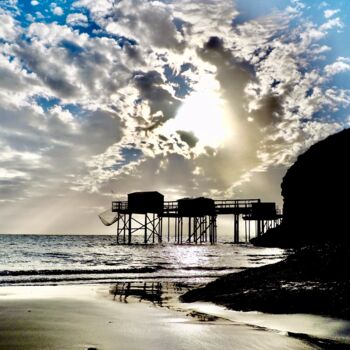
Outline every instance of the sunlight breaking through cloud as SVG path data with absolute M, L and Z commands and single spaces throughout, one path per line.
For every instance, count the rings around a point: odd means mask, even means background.
M 74 0 L 62 1 L 18 2 L 4 0 L 0 9 L 0 149 L 2 223 L 4 232 L 12 229 L 7 220 L 35 201 L 31 216 L 64 196 L 67 216 L 66 224 L 76 228 L 74 212 L 78 206 L 100 208 L 108 204 L 112 195 L 118 196 L 135 190 L 158 189 L 168 197 L 204 195 L 227 197 L 252 195 L 275 201 L 280 201 L 279 182 L 289 164 L 311 144 L 348 125 L 350 98 L 350 50 L 347 45 L 349 16 L 340 3 L 321 6 L 311 1 L 273 1 L 254 8 L 254 2 L 206 0 L 200 3 L 187 0 L 153 1 Z M 91 217 L 91 210 L 79 209 L 82 222 L 81 233 L 88 227 L 98 231 L 98 221 Z M 40 226 L 39 219 L 32 231 L 42 232 L 50 228 Z M 30 221 L 29 214 L 21 217 L 23 227 Z

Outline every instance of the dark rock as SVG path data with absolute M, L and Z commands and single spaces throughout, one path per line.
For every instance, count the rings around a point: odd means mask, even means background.
M 255 245 L 292 247 L 325 242 L 337 242 L 350 243 L 348 216 L 349 216 L 350 186 L 350 128 L 328 137 L 312 146 L 303 154 L 299 156 L 297 160 L 290 168 L 283 179 L 282 186 L 282 195 L 284 200 L 283 211 L 283 224 L 277 229 L 268 231 L 266 234 L 252 241 Z
M 226 275 L 208 284 L 202 288 L 189 291 L 180 298 L 183 302 L 204 301 L 210 301 L 227 307 L 234 310 L 251 311 L 255 310 L 272 313 L 312 313 L 350 319 L 350 270 L 344 267 L 349 266 L 350 258 L 350 248 L 339 245 L 331 245 L 313 246 L 305 247 L 287 257 L 287 259 L 278 263 L 250 269 L 237 273 Z
M 284 199 L 283 221 L 281 225 L 252 240 L 254 244 L 264 246 L 277 246 L 287 248 L 297 248 L 287 259 L 275 264 L 250 269 L 222 277 L 202 288 L 193 290 L 182 296 L 182 301 L 189 302 L 200 300 L 214 302 L 235 310 L 251 311 L 255 310 L 272 313 L 309 313 L 327 315 L 341 318 L 350 319 L 350 244 L 349 224 L 350 176 L 349 156 L 350 148 L 350 130 L 345 130 L 321 141 L 302 154 L 286 173 L 281 186 Z

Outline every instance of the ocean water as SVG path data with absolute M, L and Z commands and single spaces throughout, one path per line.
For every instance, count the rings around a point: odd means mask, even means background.
M 0 285 L 42 285 L 128 282 L 147 281 L 197 283 L 205 283 L 227 273 L 239 271 L 248 268 L 276 262 L 282 259 L 286 254 L 284 250 L 273 248 L 259 248 L 244 244 L 236 245 L 222 243 L 213 246 L 207 245 L 176 245 L 172 244 L 152 245 L 137 245 L 129 246 L 117 245 L 115 236 L 49 235 L 0 235 Z
M 245 244 L 236 245 L 221 243 L 213 246 L 207 245 L 185 245 L 181 246 L 172 244 L 123 246 L 116 244 L 115 236 L 0 235 L 0 286 L 67 285 L 63 288 L 68 294 L 76 284 L 101 284 L 100 288 L 104 296 L 108 285 L 109 298 L 122 304 L 145 302 L 167 307 L 193 317 L 202 321 L 186 323 L 180 322 L 171 323 L 171 329 L 179 325 L 185 325 L 180 334 L 190 334 L 191 348 L 196 340 L 202 348 L 231 348 L 233 343 L 235 349 L 319 349 L 324 347 L 314 346 L 310 343 L 284 336 L 289 332 L 301 334 L 306 333 L 314 337 L 340 341 L 348 344 L 350 326 L 350 322 L 311 315 L 274 315 L 252 312 L 245 313 L 229 310 L 210 303 L 181 304 L 177 297 L 197 285 L 206 283 L 224 274 L 276 262 L 284 258 L 288 253 L 283 250 L 275 248 L 260 248 Z M 215 335 L 223 329 L 230 331 L 217 339 Z M 36 295 L 32 288 L 25 287 L 26 293 Z M 198 329 L 191 329 L 197 325 L 203 328 L 198 339 Z M 2 298 L 15 294 L 15 292 L 4 292 Z M 162 320 L 158 327 L 165 327 L 169 323 Z M 224 322 L 213 322 L 216 316 Z M 203 341 L 203 334 L 208 334 L 207 338 Z M 273 332 L 262 332 L 271 328 Z M 216 338 L 214 346 L 212 337 Z M 253 339 L 257 345 L 252 344 Z

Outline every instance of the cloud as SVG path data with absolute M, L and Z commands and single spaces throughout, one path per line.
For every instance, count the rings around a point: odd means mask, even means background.
M 332 63 L 333 64 L 326 65 L 324 69 L 326 74 L 329 76 L 332 76 L 337 74 L 346 72 L 350 70 L 350 58 L 340 57 L 338 58 L 337 58 L 336 62 Z
M 324 11 L 324 15 L 326 19 L 327 17 L 327 19 L 331 17 L 332 17 L 339 12 L 341 11 L 338 9 L 330 10 L 332 9 L 328 9 Z
M 112 6 L 106 2 L 101 2 L 106 4 L 105 11 L 95 7 L 95 5 L 87 1 L 80 1 L 75 6 L 85 6 L 89 8 L 95 21 L 107 31 L 107 32 L 135 40 L 141 45 L 145 44 L 163 48 L 170 48 L 175 49 L 181 47 L 181 36 L 174 23 L 174 19 L 170 7 L 164 3 L 156 1 L 146 2 L 139 0 L 125 1 L 123 0 Z M 108 12 L 108 17 L 104 16 Z
M 334 28 L 339 28 L 339 29 L 344 27 L 344 25 L 340 18 L 338 17 L 334 18 L 332 18 L 327 21 L 327 22 L 320 26 L 320 30 L 322 31 L 326 31 L 330 30 Z
M 73 26 L 80 26 L 84 27 L 88 25 L 88 20 L 87 16 L 81 13 L 72 13 L 67 16 L 66 21 L 67 24 Z
M 57 16 L 62 16 L 64 13 L 63 9 L 54 2 L 50 4 L 50 7 L 53 14 Z
M 8 13 L 1 9 L 0 10 L 0 39 L 4 40 L 5 41 L 12 41 L 16 38 L 20 31 L 20 30 L 14 18 Z
M 155 71 L 149 71 L 147 72 L 135 72 L 134 79 L 134 83 L 139 92 L 142 99 L 147 101 L 150 109 L 150 113 L 152 117 L 149 124 L 141 127 L 141 129 L 147 130 L 151 130 L 161 125 L 167 120 L 175 117 L 175 114 L 181 102 L 175 98 L 165 87 L 164 82 L 159 72 Z
M 195 147 L 198 142 L 198 138 L 195 136 L 193 132 L 190 132 L 179 130 L 176 132 L 180 135 L 180 139 L 184 142 L 187 143 L 190 148 L 191 148 Z
M 188 46 L 193 47 L 192 56 L 192 63 L 198 71 L 188 72 L 192 86 L 195 90 L 198 77 L 206 69 L 219 82 L 222 96 L 225 101 L 231 125 L 236 135 L 240 135 L 240 144 L 234 139 L 226 145 L 224 149 L 206 151 L 196 159 L 188 148 L 178 145 L 182 140 L 190 149 L 196 145 L 193 132 L 180 133 L 180 139 L 171 136 L 157 135 L 158 129 L 165 121 L 163 112 L 171 118 L 176 118 L 172 93 L 159 70 L 139 73 L 135 77 L 135 85 L 143 102 L 148 103 L 138 110 L 143 111 L 136 125 L 136 133 L 147 130 L 146 139 L 136 144 L 144 150 L 142 143 L 151 151 L 148 155 L 166 152 L 177 152 L 187 159 L 191 159 L 196 168 L 203 169 L 197 179 L 197 183 L 202 183 L 202 188 L 219 188 L 223 194 L 234 183 L 241 183 L 240 177 L 256 169 L 265 169 L 275 162 L 288 165 L 305 146 L 301 140 L 305 135 L 305 131 L 301 132 L 303 119 L 310 119 L 318 111 L 327 106 L 330 110 L 340 103 L 345 106 L 348 102 L 346 95 L 340 92 L 321 90 L 325 80 L 316 70 L 304 74 L 300 71 L 307 66 L 310 58 L 316 59 L 330 48 L 319 45 L 317 41 L 325 37 L 327 29 L 341 25 L 337 20 L 318 27 L 308 22 L 301 28 L 291 29 L 288 22 L 299 17 L 303 7 L 296 3 L 294 10 L 278 14 L 259 20 L 244 23 L 236 28 L 234 32 L 229 34 L 229 28 L 236 13 L 232 7 L 216 7 L 217 12 L 212 11 L 212 2 L 208 1 L 204 7 L 185 1 L 173 3 L 174 18 L 181 19 L 181 29 Z M 203 25 L 208 22 L 217 24 L 212 31 L 204 31 Z M 225 14 L 224 18 L 230 19 L 230 25 L 224 20 L 220 22 L 217 13 Z M 133 173 L 141 165 L 151 161 L 147 158 L 141 163 L 134 164 Z M 325 130 L 336 130 L 340 126 L 336 124 L 330 128 L 325 123 Z M 169 56 L 169 52 L 163 56 L 171 60 L 175 56 Z M 144 116 L 148 113 L 154 117 L 149 120 Z M 290 41 L 291 30 L 296 40 Z M 290 130 L 289 134 L 281 131 L 286 128 Z M 296 142 L 296 146 L 290 149 L 290 144 Z M 103 13 L 95 11 L 101 19 Z M 320 139 L 324 132 L 319 129 Z M 104 176 L 113 177 L 104 172 Z M 201 176 L 207 180 L 200 181 Z M 262 148 L 269 152 L 261 152 Z M 217 35 L 224 32 L 225 36 Z M 331 96 L 335 92 L 337 96 Z
M 63 231 L 71 228 L 80 232 L 77 216 L 83 218 L 92 227 L 99 227 L 91 219 L 112 197 L 121 198 L 126 192 L 157 189 L 170 198 L 205 195 L 224 197 L 252 195 L 266 196 L 271 200 L 278 200 L 278 186 L 269 183 L 269 176 L 277 183 L 296 156 L 312 143 L 343 127 L 347 122 L 334 117 L 350 105 L 350 91 L 336 85 L 335 74 L 346 73 L 349 67 L 348 58 L 340 57 L 333 63 L 326 57 L 333 44 L 327 39 L 329 30 L 345 28 L 342 21 L 326 10 L 324 23 L 317 24 L 303 13 L 308 9 L 296 0 L 287 8 L 253 20 L 235 21 L 239 14 L 231 2 L 210 0 L 199 3 L 188 0 L 166 1 L 139 1 L 83 0 L 72 3 L 73 13 L 65 13 L 55 2 L 48 8 L 62 18 L 52 22 L 45 21 L 46 12 L 32 14 L 32 23 L 20 24 L 11 12 L 1 11 L 0 42 L 1 47 L 0 64 L 0 185 L 2 222 L 9 220 L 31 204 L 29 214 L 22 219 L 17 229 L 25 230 L 27 226 L 38 232 L 49 232 L 57 224 Z M 208 134 L 216 134 L 221 121 L 227 131 L 210 144 Z M 41 219 L 40 215 L 50 216 L 51 224 Z M 200 106 L 196 96 L 207 99 Z M 15 230 L 14 225 L 7 224 L 8 230 Z M 67 219 L 59 225 L 63 214 Z

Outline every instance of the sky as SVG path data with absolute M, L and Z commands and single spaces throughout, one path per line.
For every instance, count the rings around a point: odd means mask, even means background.
M 215 199 L 256 198 L 281 204 L 280 183 L 287 169 L 303 151 L 319 140 L 350 125 L 350 47 L 349 42 L 350 2 L 346 0 L 318 1 L 278 0 L 207 0 L 203 1 L 173 0 L 146 1 L 138 0 L 0 0 L 0 233 L 77 234 L 114 233 L 114 227 L 104 227 L 96 215 L 109 208 L 112 200 L 123 200 L 129 191 L 158 190 L 169 200 L 192 196 L 208 196 Z

